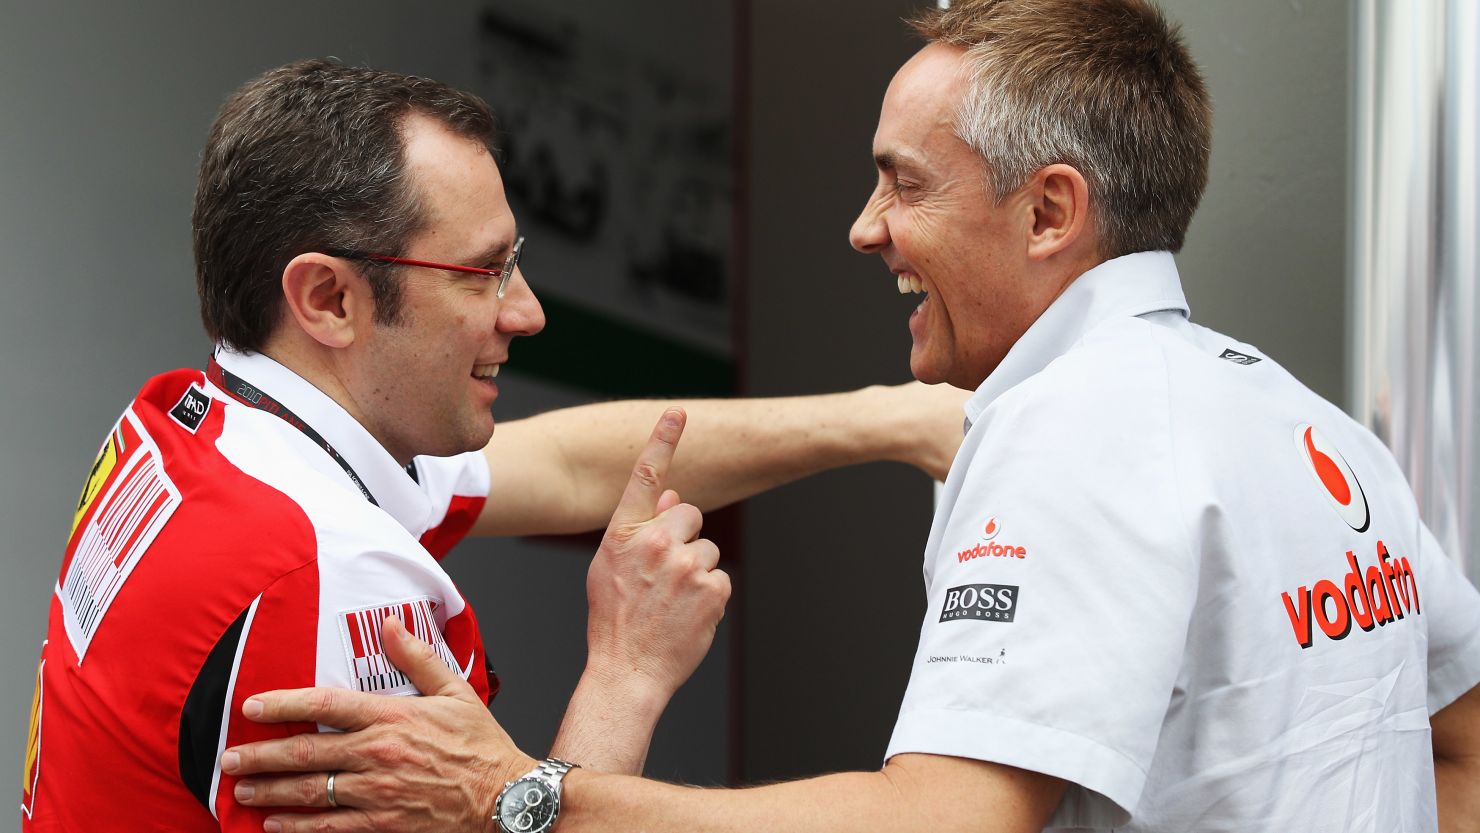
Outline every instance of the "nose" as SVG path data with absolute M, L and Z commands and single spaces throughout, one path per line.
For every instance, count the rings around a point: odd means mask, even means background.
M 513 278 L 507 288 L 498 312 L 497 327 L 499 332 L 517 336 L 530 336 L 539 332 L 545 327 L 545 317 L 541 306 L 529 285 L 524 279 L 522 269 L 516 268 Z
M 854 249 L 862 253 L 871 254 L 878 252 L 888 245 L 890 238 L 886 218 L 887 203 L 876 191 L 868 200 L 850 229 L 849 242 Z

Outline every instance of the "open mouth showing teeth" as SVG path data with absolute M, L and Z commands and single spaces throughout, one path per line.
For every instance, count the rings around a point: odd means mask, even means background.
M 931 297 L 922 280 L 917 276 L 907 273 L 896 273 L 897 287 L 900 294 L 915 294 L 923 296 L 910 314 L 911 326 L 916 318 L 924 313 L 930 303 Z
M 501 365 L 497 364 L 486 364 L 473 367 L 472 375 L 476 378 L 483 380 L 491 380 L 497 376 Z

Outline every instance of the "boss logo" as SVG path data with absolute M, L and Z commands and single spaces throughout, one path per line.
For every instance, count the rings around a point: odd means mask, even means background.
M 969 584 L 951 588 L 947 591 L 939 622 L 958 620 L 976 620 L 1010 622 L 1014 620 L 1016 603 L 1019 595 L 1019 585 Z
M 193 433 L 197 431 L 209 410 L 212 399 L 208 397 L 197 387 L 191 385 L 183 396 L 169 412 L 174 419 Z

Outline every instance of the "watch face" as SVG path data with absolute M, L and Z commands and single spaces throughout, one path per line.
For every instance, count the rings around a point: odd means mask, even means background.
M 558 801 L 551 789 L 544 781 L 532 778 L 524 778 L 515 782 L 504 792 L 498 807 L 498 820 L 502 829 L 507 833 L 537 833 L 546 829 L 551 823 L 558 807 Z

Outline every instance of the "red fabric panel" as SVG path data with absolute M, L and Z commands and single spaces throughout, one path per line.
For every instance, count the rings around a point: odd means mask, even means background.
M 317 727 L 311 723 L 259 724 L 242 717 L 241 706 L 250 695 L 270 690 L 313 686 L 316 679 L 319 581 L 316 561 L 286 575 L 264 592 L 246 634 L 231 701 L 226 747 L 261 740 L 317 731 Z M 237 779 L 222 773 L 216 799 L 216 808 L 221 830 L 258 833 L 268 813 L 238 805 L 231 792 Z
M 441 559 L 467 534 L 481 512 L 486 500 L 484 496 L 472 497 L 453 495 L 443 522 L 422 535 L 420 542 L 434 558 Z

